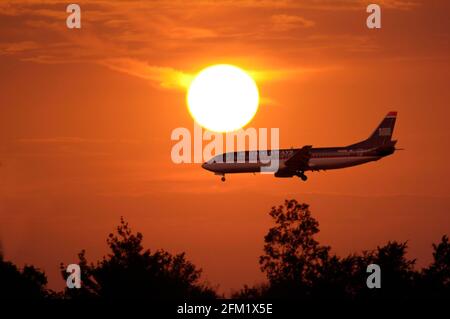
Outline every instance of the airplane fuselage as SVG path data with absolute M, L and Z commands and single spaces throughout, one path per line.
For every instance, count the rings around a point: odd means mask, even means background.
M 368 149 L 353 149 L 345 147 L 321 148 L 312 148 L 310 151 L 310 158 L 307 166 L 302 171 L 313 171 L 337 169 L 354 166 L 378 160 L 395 152 L 395 148 L 393 147 L 383 147 Z M 234 173 L 253 173 L 260 172 L 262 167 L 269 167 L 270 165 L 265 161 L 260 159 L 257 151 L 252 151 L 248 152 L 237 152 L 225 153 L 215 157 L 202 165 L 202 167 L 219 175 Z M 285 168 L 285 161 L 291 157 L 298 149 L 281 149 L 279 152 L 279 157 L 278 168 Z M 276 177 L 292 177 L 297 172 L 293 171 L 284 175 Z M 266 154 L 267 151 L 262 151 Z

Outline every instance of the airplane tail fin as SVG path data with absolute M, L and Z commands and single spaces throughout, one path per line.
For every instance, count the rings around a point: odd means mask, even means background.
M 351 145 L 351 147 L 366 147 L 371 148 L 369 147 L 388 146 L 394 146 L 397 141 L 392 141 L 392 136 L 397 116 L 397 112 L 393 111 L 388 113 L 369 138 L 359 143 Z

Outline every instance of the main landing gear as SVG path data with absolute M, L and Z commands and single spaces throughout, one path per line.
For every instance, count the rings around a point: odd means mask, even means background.
M 307 180 L 307 176 L 305 175 L 303 171 L 300 171 L 299 173 L 298 171 L 296 175 L 303 181 L 306 181 Z

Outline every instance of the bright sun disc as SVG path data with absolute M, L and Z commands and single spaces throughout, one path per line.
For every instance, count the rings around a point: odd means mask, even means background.
M 199 73 L 192 82 L 189 88 L 187 98 L 187 102 L 190 113 L 196 122 L 203 127 L 209 130 L 219 132 L 228 132 L 237 130 L 243 127 L 253 118 L 257 111 L 259 102 L 259 93 L 255 82 L 246 72 L 241 69 L 231 65 L 226 65 L 216 65 L 206 68 Z

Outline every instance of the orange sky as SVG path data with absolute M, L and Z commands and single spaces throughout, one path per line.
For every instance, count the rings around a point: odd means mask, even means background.
M 58 272 L 59 262 L 76 262 L 76 254 L 85 247 L 89 259 L 97 259 L 106 252 L 106 236 L 124 215 L 135 230 L 143 232 L 146 245 L 175 252 L 186 251 L 193 262 L 204 269 L 205 278 L 225 292 L 263 280 L 258 268 L 258 256 L 262 253 L 263 237 L 270 225 L 269 208 L 290 197 L 309 203 L 321 226 L 320 240 L 342 254 L 373 248 L 390 240 L 409 240 L 410 253 L 422 266 L 431 259 L 431 244 L 450 231 L 449 109 L 450 51 L 450 5 L 447 1 L 375 0 L 382 7 L 382 29 L 370 31 L 365 25 L 367 1 L 277 1 L 273 0 L 213 1 L 78 1 L 82 10 L 82 30 L 68 30 L 65 25 L 67 2 L 54 0 L 28 1 L 6 1 L 0 3 L 0 234 L 6 257 L 19 264 L 32 263 L 44 269 L 49 276 L 51 287 L 60 289 L 63 283 Z M 262 100 L 259 111 L 250 125 L 254 127 L 280 127 L 280 146 L 333 146 L 350 144 L 368 136 L 385 114 L 392 109 L 399 112 L 395 135 L 404 151 L 378 162 L 348 169 L 309 174 L 307 184 L 295 179 L 279 179 L 266 175 L 229 175 L 226 183 L 197 165 L 174 165 L 170 158 L 172 129 L 179 127 L 192 128 L 193 124 L 186 107 L 183 79 L 214 63 L 231 63 L 252 72 L 259 86 Z

